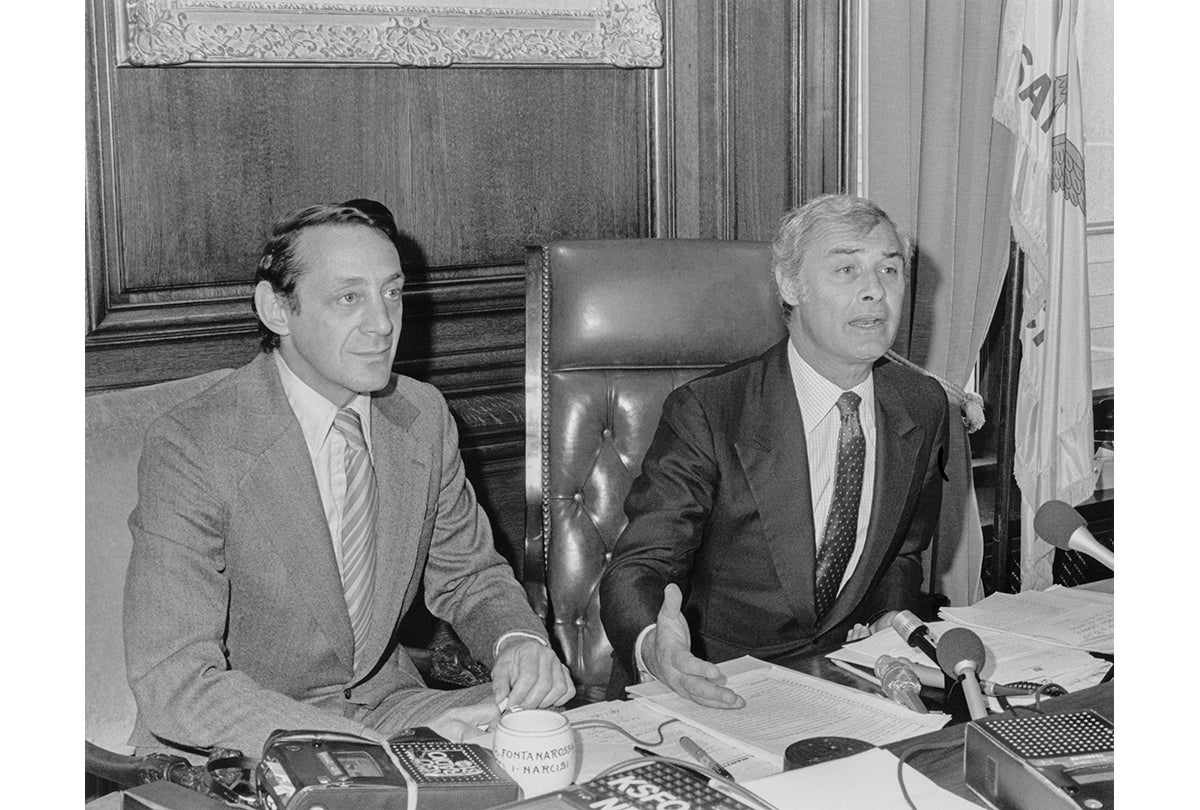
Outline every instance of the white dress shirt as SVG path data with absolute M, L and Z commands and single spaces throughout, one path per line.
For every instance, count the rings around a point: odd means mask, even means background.
M 788 363 L 804 426 L 816 546 L 818 553 L 823 542 L 825 526 L 833 498 L 840 423 L 840 413 L 835 405 L 844 391 L 837 385 L 821 375 L 801 357 L 793 342 L 788 340 Z M 859 419 L 866 444 L 862 488 L 858 514 L 856 541 L 838 590 L 849 580 L 862 554 L 871 511 L 871 502 L 873 495 L 876 428 L 873 375 L 869 374 L 863 382 L 849 389 L 860 396 Z M 642 649 L 645 636 L 657 625 L 653 624 L 643 629 L 635 643 L 635 658 L 641 680 L 653 677 L 645 665 Z
M 805 429 L 816 546 L 819 551 L 824 539 L 825 525 L 833 498 L 840 423 L 840 415 L 835 403 L 845 391 L 818 373 L 800 356 L 790 339 L 788 345 L 789 365 Z M 865 456 L 862 489 L 858 513 L 856 543 L 841 582 L 842 587 L 848 581 L 861 555 L 865 541 L 873 494 L 876 429 L 873 375 L 869 374 L 864 381 L 850 390 L 860 396 L 859 418 L 865 441 Z

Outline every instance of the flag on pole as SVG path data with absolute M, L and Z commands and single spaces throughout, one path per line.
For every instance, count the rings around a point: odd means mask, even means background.
M 1023 292 L 1022 347 L 1015 426 L 1016 442 L 1014 472 L 1022 497 L 1021 590 L 1042 589 L 1050 585 L 1053 548 L 1035 537 L 1032 520 L 1038 506 L 1055 498 L 1076 506 L 1094 493 L 1092 405 L 1081 96 L 1075 28 L 1077 0 L 1008 0 L 1004 14 L 993 116 L 1015 135 L 1016 149 L 1010 216 L 1016 242 L 1027 257 Z

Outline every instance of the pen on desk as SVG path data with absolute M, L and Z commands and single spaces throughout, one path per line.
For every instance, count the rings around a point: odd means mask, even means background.
M 836 659 L 830 658 L 829 661 L 839 668 L 880 688 L 881 682 L 877 677 L 846 662 Z
M 656 757 L 661 755 L 655 752 L 643 747 L 635 745 L 633 746 L 633 750 L 640 755 L 648 757 Z
M 682 736 L 679 741 L 684 750 L 703 765 L 729 781 L 736 781 L 731 773 L 726 769 L 702 748 L 687 736 Z

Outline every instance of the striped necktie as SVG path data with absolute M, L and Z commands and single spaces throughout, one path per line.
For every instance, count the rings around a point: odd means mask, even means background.
M 841 416 L 835 472 L 834 492 L 817 561 L 815 580 L 815 608 L 818 621 L 827 613 L 835 601 L 848 563 L 857 541 L 858 515 L 861 500 L 866 444 L 857 413 L 862 398 L 853 392 L 845 391 L 836 403 Z
M 345 455 L 346 491 L 341 523 L 341 571 L 346 601 L 354 637 L 356 670 L 360 662 L 360 658 L 371 620 L 375 561 L 375 527 L 379 499 L 375 476 L 359 416 L 353 409 L 343 407 L 336 415 L 334 425 L 346 442 Z

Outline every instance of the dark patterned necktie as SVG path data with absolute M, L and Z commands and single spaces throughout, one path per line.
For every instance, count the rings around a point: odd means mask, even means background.
M 357 668 L 371 620 L 375 561 L 375 523 L 378 510 L 378 492 L 373 468 L 358 413 L 349 408 L 343 408 L 337 413 L 334 425 L 345 440 L 346 495 L 341 524 L 342 579 L 355 642 L 355 659 Z
M 836 463 L 834 492 L 817 561 L 815 580 L 815 610 L 818 621 L 826 614 L 835 601 L 847 565 L 856 543 L 865 458 L 865 439 L 858 417 L 858 409 L 861 399 L 857 394 L 847 391 L 842 394 L 836 404 L 840 414 L 840 425 Z

